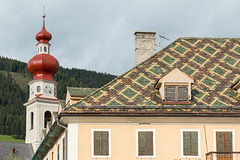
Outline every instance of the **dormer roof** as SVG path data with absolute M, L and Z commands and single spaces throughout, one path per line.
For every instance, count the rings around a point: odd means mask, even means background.
M 160 79 L 158 81 L 155 87 L 155 88 L 159 88 L 159 86 L 160 86 L 162 82 L 177 83 L 193 83 L 194 81 L 195 80 L 188 76 L 188 75 L 177 68 L 175 68 L 166 75 Z

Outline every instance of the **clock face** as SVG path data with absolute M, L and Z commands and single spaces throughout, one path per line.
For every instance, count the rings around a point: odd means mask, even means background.
M 49 95 L 53 93 L 54 90 L 52 86 L 48 85 L 45 85 L 43 89 L 44 93 L 49 94 Z

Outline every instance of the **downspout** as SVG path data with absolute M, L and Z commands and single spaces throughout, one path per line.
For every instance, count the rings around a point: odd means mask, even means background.
M 207 153 L 208 153 L 208 145 L 207 141 L 206 128 L 204 124 L 204 129 L 205 137 L 205 141 Z

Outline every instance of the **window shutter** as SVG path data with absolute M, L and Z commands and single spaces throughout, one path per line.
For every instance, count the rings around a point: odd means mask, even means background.
M 191 155 L 196 156 L 198 156 L 198 133 L 196 132 L 191 132 Z
M 232 133 L 230 132 L 225 132 L 225 152 L 232 152 Z
M 166 86 L 166 100 L 169 101 L 176 101 L 176 87 L 172 86 Z
M 138 152 L 139 154 L 138 155 L 142 156 L 140 155 L 145 155 L 145 140 L 146 142 L 144 132 L 138 132 Z
M 216 132 L 217 142 L 217 152 L 224 152 L 224 132 Z
M 184 153 L 182 154 L 187 155 L 194 156 L 198 156 L 198 132 L 183 132 L 183 142 L 184 140 L 183 147 Z
M 146 132 L 146 155 L 153 155 L 153 133 L 151 132 Z
M 181 101 L 187 101 L 188 97 L 187 94 L 188 96 L 188 91 L 186 86 L 178 86 L 178 100 Z
M 184 155 L 191 155 L 191 144 L 190 139 L 191 137 L 190 132 L 183 132 L 183 138 L 184 142 L 183 145 L 184 151 Z
M 108 136 L 108 132 L 101 132 L 101 155 L 109 155 L 109 143 Z
M 138 155 L 140 156 L 153 155 L 153 132 L 138 132 Z
M 95 131 L 94 134 L 94 155 L 109 155 L 109 133 L 106 131 Z
M 101 145 L 101 132 L 96 132 L 98 131 L 94 132 L 94 155 L 100 155 L 101 153 L 101 149 L 100 151 Z

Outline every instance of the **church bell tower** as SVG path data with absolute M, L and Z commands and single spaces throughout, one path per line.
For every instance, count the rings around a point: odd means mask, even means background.
M 26 107 L 26 136 L 25 143 L 31 143 L 35 153 L 41 143 L 44 131 L 46 130 L 47 122 L 52 120 L 53 116 L 53 112 L 57 112 L 58 110 L 59 99 L 57 97 L 57 82 L 53 80 L 53 75 L 58 71 L 59 67 L 59 63 L 54 57 L 50 55 L 50 45 L 49 41 L 51 40 L 52 36 L 45 28 L 45 15 L 43 15 L 43 26 L 41 31 L 35 37 L 38 42 L 37 47 L 37 54 L 29 61 L 27 66 L 28 70 L 33 76 L 33 80 L 28 83 L 29 87 L 29 97 L 28 101 L 24 104 Z

